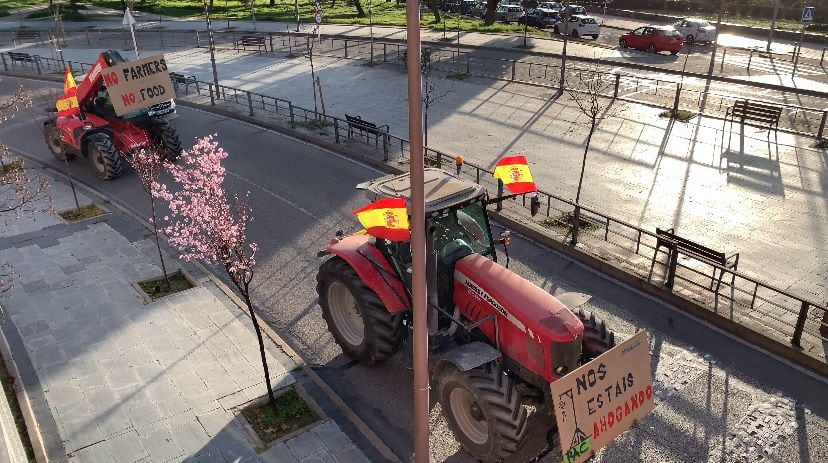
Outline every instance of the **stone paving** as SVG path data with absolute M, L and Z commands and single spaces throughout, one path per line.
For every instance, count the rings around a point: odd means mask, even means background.
M 147 304 L 130 283 L 161 274 L 153 258 L 157 253 L 146 229 L 114 209 L 104 219 L 67 225 L 47 213 L 8 225 L 0 242 L 0 262 L 11 262 L 19 277 L 3 302 L 9 318 L 2 328 L 17 363 L 31 366 L 29 378 L 22 370 L 50 462 L 279 462 L 355 462 L 367 459 L 335 421 L 326 420 L 258 455 L 238 412 L 239 407 L 266 394 L 258 345 L 250 320 L 209 278 L 190 265 L 186 268 L 199 283 L 197 287 Z M 293 384 L 303 376 L 293 360 L 266 337 L 268 362 L 275 391 Z M 68 187 L 51 179 L 56 208 L 67 206 Z M 179 266 L 177 261 L 168 257 L 167 268 Z M 91 199 L 80 194 L 82 205 Z

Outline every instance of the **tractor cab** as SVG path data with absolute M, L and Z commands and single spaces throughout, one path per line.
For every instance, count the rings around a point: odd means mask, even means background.
M 487 194 L 483 186 L 462 179 L 441 169 L 427 168 L 424 173 L 426 227 L 428 252 L 431 265 L 436 265 L 436 281 L 440 306 L 450 305 L 454 266 L 457 261 L 471 254 L 480 254 L 497 262 L 497 258 L 486 208 Z M 358 185 L 357 188 L 365 190 L 369 200 L 374 201 L 384 198 L 403 197 L 410 200 L 411 192 L 409 174 L 387 176 Z M 411 283 L 411 261 L 410 242 L 399 242 L 377 239 L 377 247 L 385 256 L 409 288 Z

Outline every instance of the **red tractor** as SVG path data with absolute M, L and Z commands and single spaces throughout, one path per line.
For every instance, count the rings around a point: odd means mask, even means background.
M 509 458 L 521 445 L 527 429 L 526 404 L 532 402 L 552 412 L 549 384 L 616 345 L 613 332 L 591 313 L 578 308 L 586 299 L 576 293 L 560 296 L 560 300 L 499 264 L 489 224 L 487 205 L 506 198 L 488 199 L 486 188 L 439 169 L 425 169 L 430 369 L 430 379 L 451 429 L 465 449 L 482 461 L 499 461 Z M 412 328 L 410 305 L 411 263 L 410 242 L 392 242 L 357 233 L 346 237 L 340 232 L 318 256 L 325 257 L 317 275 L 319 302 L 329 329 L 346 356 L 369 366 L 393 355 Z M 381 178 L 357 186 L 368 191 L 369 199 L 410 197 L 410 183 L 408 174 Z M 497 241 L 508 246 L 508 231 Z M 532 210 L 537 211 L 535 195 Z
M 44 125 L 44 132 L 47 145 L 54 156 L 59 160 L 74 160 L 78 154 L 91 160 L 100 178 L 105 180 L 117 177 L 122 169 L 122 157 L 142 149 L 160 149 L 165 160 L 174 161 L 181 153 L 181 144 L 175 128 L 167 121 L 150 115 L 151 110 L 141 110 L 123 117 L 117 116 L 102 78 L 102 70 L 125 61 L 116 50 L 102 52 L 97 61 L 77 88 L 76 94 L 80 111 L 78 115 L 68 116 L 51 115 Z

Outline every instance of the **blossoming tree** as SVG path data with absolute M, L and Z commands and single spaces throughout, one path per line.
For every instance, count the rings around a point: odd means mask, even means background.
M 154 195 L 167 201 L 171 215 L 163 217 L 166 223 L 161 229 L 171 244 L 178 249 L 185 260 L 201 260 L 222 266 L 244 300 L 252 320 L 258 340 L 269 400 L 275 414 L 276 411 L 262 334 L 250 297 L 250 284 L 254 275 L 256 244 L 247 242 L 247 225 L 252 221 L 251 210 L 246 201 L 249 191 L 243 198 L 236 195 L 230 195 L 224 190 L 225 169 L 220 163 L 227 155 L 214 139 L 215 134 L 198 140 L 190 150 L 184 150 L 177 164 L 165 164 L 177 186 L 177 190 L 168 189 L 166 185 L 155 182 L 152 191 Z

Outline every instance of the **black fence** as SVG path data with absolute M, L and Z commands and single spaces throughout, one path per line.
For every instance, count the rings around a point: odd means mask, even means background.
M 725 318 L 764 336 L 797 348 L 816 347 L 817 352 L 809 353 L 825 363 L 824 343 L 828 342 L 828 304 L 816 302 L 731 268 L 688 259 L 668 260 L 665 248 L 657 249 L 658 238 L 654 231 L 646 230 L 595 209 L 577 205 L 572 201 L 541 190 L 539 194 L 542 206 L 540 217 L 530 217 L 526 198 L 507 200 L 504 206 L 509 213 L 522 215 L 526 224 L 562 243 L 570 243 L 572 239 L 573 217 L 577 207 L 579 218 L 578 246 L 590 253 L 610 259 L 626 271 L 657 284 L 666 283 L 667 275 L 674 274 L 675 283 L 668 288 Z M 408 140 L 380 130 L 366 131 L 345 119 L 295 105 L 289 100 L 270 96 L 174 74 L 173 81 L 178 98 L 197 104 L 212 106 L 274 125 L 288 126 L 313 138 L 340 145 L 344 150 L 400 167 L 407 165 L 411 156 Z M 498 190 L 491 170 L 468 163 L 457 166 L 454 155 L 426 147 L 425 152 L 427 165 L 453 171 L 465 178 L 485 186 L 493 192 Z M 12 60 L 8 53 L 0 53 L 4 70 L 42 74 L 62 73 L 64 64 L 80 74 L 90 67 L 88 63 L 64 62 L 52 58 L 38 57 L 33 61 Z M 720 285 L 710 284 L 716 274 L 722 280 Z M 620 89 L 619 77 L 610 88 Z

